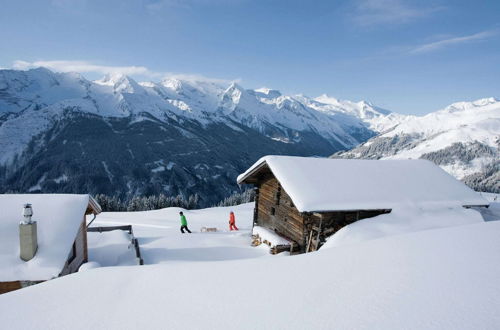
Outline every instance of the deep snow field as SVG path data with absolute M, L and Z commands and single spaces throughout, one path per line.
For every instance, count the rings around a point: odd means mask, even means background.
M 187 210 L 175 208 L 141 212 L 111 212 L 99 214 L 90 227 L 105 226 L 132 225 L 134 234 L 138 239 L 142 256 L 145 264 L 184 263 L 200 261 L 215 261 L 252 258 L 270 256 L 267 248 L 254 248 L 250 246 L 250 236 L 253 214 L 253 203 L 233 207 L 223 208 L 213 208 L 198 210 Z M 89 243 L 89 260 L 97 262 L 103 266 L 132 265 L 136 264 L 135 255 L 132 249 L 128 249 L 129 239 L 127 232 L 113 232 L 103 233 L 88 233 Z M 179 211 L 183 211 L 188 221 L 188 227 L 193 233 L 181 234 L 180 229 Z M 229 213 L 232 209 L 235 213 L 237 226 L 241 230 L 230 232 L 228 227 Z M 205 233 L 200 232 L 202 227 L 216 227 L 218 231 Z M 115 247 L 110 250 L 110 246 Z
M 185 211 L 192 234 L 180 234 L 178 208 L 144 212 L 102 213 L 90 226 L 102 226 L 132 224 L 145 262 L 145 266 L 136 266 L 133 249 L 128 247 L 130 237 L 124 232 L 89 233 L 89 259 L 103 267 L 84 270 L 74 274 L 0 296 L 0 318 L 4 329 L 329 329 L 500 329 L 500 221 L 483 222 L 476 211 L 455 209 L 446 217 L 426 209 L 424 225 L 418 224 L 417 207 L 409 218 L 411 224 L 392 229 L 397 222 L 407 220 L 404 213 L 399 212 L 357 222 L 355 226 L 345 228 L 344 232 L 356 234 L 356 239 L 342 239 L 342 234 L 317 252 L 294 256 L 283 254 L 272 256 L 264 246 L 250 247 L 250 235 L 253 203 L 235 207 Z M 227 224 L 230 210 L 234 210 L 240 232 L 230 232 Z M 201 227 L 218 227 L 217 233 L 200 233 Z M 437 221 L 439 229 L 428 226 Z

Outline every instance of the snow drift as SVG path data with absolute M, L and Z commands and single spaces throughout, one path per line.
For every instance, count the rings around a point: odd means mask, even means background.
M 420 205 L 405 205 L 393 209 L 391 213 L 380 215 L 376 217 L 360 220 L 344 227 L 330 237 L 320 249 L 324 249 L 344 245 L 350 245 L 369 240 L 395 235 L 406 234 L 419 231 L 439 228 L 473 224 L 484 222 L 483 218 L 478 211 L 471 209 L 465 209 L 461 207 L 451 207 Z

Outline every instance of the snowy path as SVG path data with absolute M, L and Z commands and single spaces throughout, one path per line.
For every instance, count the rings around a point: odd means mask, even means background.
M 229 208 L 215 208 L 200 210 L 186 210 L 175 208 L 144 212 L 115 212 L 103 213 L 97 217 L 91 226 L 99 226 L 132 225 L 135 237 L 137 237 L 145 264 L 155 264 L 179 262 L 206 261 L 216 261 L 255 258 L 269 256 L 268 249 L 263 247 L 255 248 L 250 246 L 250 235 L 253 213 L 253 203 Z M 131 265 L 135 262 L 133 254 L 127 248 L 123 235 L 111 235 L 107 233 L 89 233 L 89 261 L 96 261 L 105 266 Z M 180 225 L 178 212 L 182 210 L 185 214 L 192 234 L 181 234 L 179 229 Z M 230 210 L 235 212 L 240 232 L 229 232 L 227 223 Z M 200 233 L 201 227 L 216 227 L 218 232 Z M 120 246 L 121 250 L 117 248 L 106 250 L 106 245 L 115 247 Z

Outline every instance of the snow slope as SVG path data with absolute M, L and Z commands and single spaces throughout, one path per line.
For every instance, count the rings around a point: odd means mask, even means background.
M 460 207 L 450 207 L 422 205 L 407 205 L 394 208 L 389 214 L 385 214 L 372 218 L 364 219 L 353 223 L 342 228 L 328 239 L 321 249 L 325 249 L 345 245 L 351 245 L 366 241 L 394 235 L 398 235 L 427 230 L 439 228 L 483 223 L 485 220 L 480 212 L 489 209 L 482 207 L 477 210 Z
M 415 117 L 391 112 L 387 110 L 379 108 L 366 101 L 354 102 L 346 100 L 340 100 L 324 94 L 309 101 L 310 106 L 320 111 L 333 115 L 340 113 L 349 114 L 359 118 L 373 130 L 377 132 L 384 132 L 403 122 L 411 119 Z
M 70 324 L 73 329 L 130 329 L 140 327 L 151 329 L 430 329 L 497 329 L 500 325 L 500 285 L 497 280 L 500 276 L 500 266 L 497 261 L 500 254 L 500 221 L 426 231 L 374 240 L 350 246 L 332 248 L 309 254 L 284 258 L 275 257 L 217 262 L 166 263 L 161 265 L 126 267 L 109 267 L 89 270 L 0 296 L 0 316 L 5 327 L 11 329 L 64 329 Z M 15 311 L 23 310 L 23 318 Z
M 479 142 L 492 147 L 497 147 L 500 136 L 500 101 L 493 98 L 483 99 L 472 102 L 461 102 L 452 104 L 444 109 L 400 124 L 396 128 L 382 136 L 392 137 L 399 134 L 422 135 L 426 139 L 413 148 L 407 150 L 403 150 L 396 155 L 387 158 L 417 158 L 424 154 L 442 149 L 456 142 L 466 143 Z
M 500 194 L 486 193 L 482 193 L 481 191 L 481 196 L 489 201 L 490 203 L 489 207 L 485 209 L 486 208 L 476 208 L 476 210 L 480 212 L 485 221 L 495 221 L 500 220 Z

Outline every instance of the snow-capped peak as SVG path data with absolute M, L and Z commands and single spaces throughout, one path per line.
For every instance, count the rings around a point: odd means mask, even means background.
M 242 92 L 246 90 L 236 82 L 231 82 L 231 83 L 227 89 L 226 88 L 226 93 L 229 92 L 237 91 Z
M 102 85 L 113 86 L 117 83 L 127 78 L 126 77 L 126 76 L 122 74 L 118 73 L 109 73 L 100 79 L 93 81 L 96 83 Z
M 245 98 L 244 95 L 247 94 L 244 88 L 239 85 L 235 82 L 232 82 L 229 87 L 225 90 L 221 97 L 221 106 L 231 110 L 231 111 L 234 110 L 241 101 Z
M 326 94 L 323 94 L 313 99 L 315 100 L 322 103 L 336 105 L 340 105 L 340 104 L 339 100 Z
M 209 102 L 218 102 L 219 95 L 223 93 L 226 87 L 215 82 L 199 79 L 201 80 L 191 79 L 183 79 L 175 77 L 168 77 L 163 80 L 160 85 L 170 91 L 174 93 L 176 97 L 191 99 L 194 101 L 206 102 L 210 100 Z
M 259 96 L 267 98 L 276 98 L 282 96 L 281 92 L 277 90 L 268 88 L 266 87 L 260 87 L 262 88 L 255 89 L 254 92 L 256 92 Z
M 115 92 L 122 93 L 133 93 L 137 92 L 142 91 L 141 86 L 134 80 L 128 76 L 124 75 L 120 73 L 109 73 L 102 78 L 94 81 L 97 84 L 107 86 L 112 86 Z
M 370 117 L 383 115 L 387 115 L 391 112 L 387 110 L 379 108 L 374 106 L 369 102 L 362 100 L 358 102 L 354 102 L 345 100 L 341 100 L 330 96 L 326 94 L 322 94 L 314 99 L 315 101 L 349 110 L 354 112 L 362 117 Z
M 176 78 L 165 78 L 161 83 L 161 85 L 172 90 L 177 92 L 181 90 L 182 90 L 183 84 L 184 83 L 180 80 Z
M 443 109 L 442 111 L 445 112 L 451 113 L 459 111 L 469 110 L 469 109 L 482 107 L 493 104 L 499 103 L 500 101 L 493 97 L 488 97 L 490 98 L 484 98 L 480 99 L 470 102 L 457 102 L 450 105 Z
M 224 93 L 222 97 L 223 99 L 228 97 L 232 99 L 233 103 L 239 103 L 243 95 L 247 94 L 247 91 L 241 86 L 235 82 L 232 82 L 228 88 L 224 91 Z
M 373 106 L 370 102 L 364 101 L 355 102 L 337 99 L 326 94 L 323 94 L 311 100 L 310 101 L 310 106 L 317 110 L 333 115 L 346 114 L 360 119 L 373 130 L 378 132 L 382 132 L 400 123 L 407 116 L 396 114 L 384 109 Z

